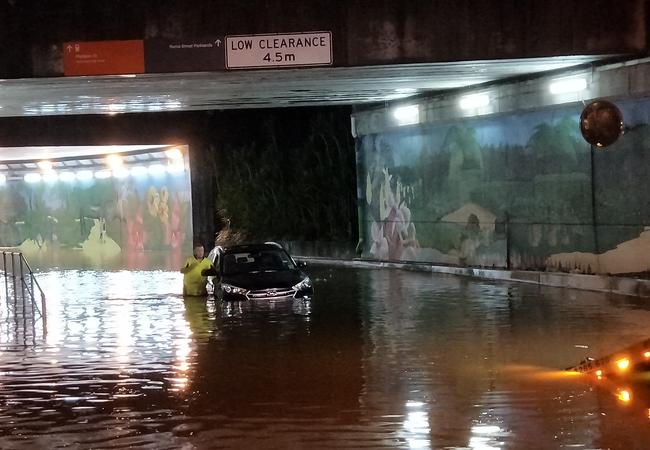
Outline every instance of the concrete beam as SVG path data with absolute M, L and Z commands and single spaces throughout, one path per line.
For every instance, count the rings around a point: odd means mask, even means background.
M 358 136 L 389 131 L 400 128 L 400 123 L 392 116 L 395 108 L 405 105 L 418 105 L 420 110 L 419 123 L 441 123 L 492 115 L 560 106 L 579 105 L 596 98 L 618 99 L 650 96 L 650 57 L 599 66 L 594 65 L 555 72 L 529 79 L 504 81 L 437 95 L 403 100 L 385 104 L 380 107 L 358 107 L 353 114 L 354 131 L 353 135 Z M 586 89 L 562 94 L 551 94 L 550 89 L 551 83 L 561 80 L 580 78 L 586 80 Z M 467 96 L 481 94 L 488 96 L 490 104 L 478 108 L 462 109 L 460 105 L 461 99 Z
M 381 64 L 420 63 L 573 55 L 636 54 L 646 51 L 645 4 L 644 0 L 628 0 L 624 2 L 580 0 L 440 0 L 420 1 L 368 0 L 332 3 L 328 0 L 218 0 L 172 1 L 146 0 L 115 1 L 81 0 L 51 1 L 22 0 L 2 2 L 0 6 L 0 79 L 62 75 L 62 44 L 67 41 L 86 41 L 163 38 L 167 39 L 196 38 L 242 34 L 283 33 L 303 31 L 332 31 L 334 66 L 357 66 Z

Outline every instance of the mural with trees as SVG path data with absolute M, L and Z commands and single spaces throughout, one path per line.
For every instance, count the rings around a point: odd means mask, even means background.
M 568 271 L 587 273 L 642 273 L 650 270 L 650 258 L 641 255 L 650 252 L 650 238 L 644 230 L 650 219 L 650 201 L 645 194 L 650 187 L 650 116 L 650 100 L 620 102 L 629 130 L 620 141 L 609 148 L 592 150 L 580 135 L 578 123 L 580 110 L 577 106 L 512 115 L 471 119 L 449 124 L 415 126 L 390 132 L 363 136 L 357 140 L 358 153 L 360 236 L 365 257 L 383 260 L 425 261 L 444 264 Z

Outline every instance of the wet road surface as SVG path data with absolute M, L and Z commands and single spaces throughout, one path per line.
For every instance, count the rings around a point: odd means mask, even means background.
M 180 297 L 182 274 L 161 271 L 141 272 L 52 271 L 37 275 L 48 297 L 47 334 L 38 320 L 33 326 L 13 319 L 11 301 L 2 296 L 0 323 L 0 449 L 99 448 L 308 448 L 601 448 L 644 449 L 650 447 L 650 382 L 644 373 L 629 379 L 597 380 L 561 371 L 588 356 L 599 357 L 650 337 L 650 302 L 641 299 L 520 284 L 496 283 L 397 270 L 355 270 L 314 266 L 307 268 L 317 291 L 312 302 L 290 300 L 222 305 L 210 300 Z

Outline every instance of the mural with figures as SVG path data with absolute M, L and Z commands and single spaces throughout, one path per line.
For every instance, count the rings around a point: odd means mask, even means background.
M 28 183 L 22 180 L 7 182 L 0 186 L 0 246 L 19 248 L 35 267 L 127 269 L 178 268 L 191 249 L 192 243 L 189 171 L 175 173 L 147 174 L 117 178 Z
M 568 271 L 586 273 L 613 273 L 640 274 L 650 271 L 650 232 L 644 229 L 650 222 L 650 201 L 645 194 L 650 190 L 650 100 L 617 102 L 623 112 L 628 130 L 617 143 L 605 149 L 592 150 L 579 133 L 579 106 L 520 114 L 472 119 L 449 124 L 412 126 L 385 133 L 362 136 L 357 139 L 359 192 L 359 218 L 363 257 L 382 260 L 417 261 L 456 265 Z

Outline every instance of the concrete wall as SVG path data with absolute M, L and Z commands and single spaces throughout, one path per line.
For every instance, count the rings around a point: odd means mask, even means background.
M 581 0 L 487 0 L 375 1 L 333 2 L 326 0 L 289 1 L 285 0 L 199 0 L 189 3 L 183 0 L 52 0 L 46 1 L 28 0 L 12 1 L 6 0 L 0 3 L 0 79 L 62 75 L 62 43 L 68 41 L 174 38 L 196 38 L 242 34 L 332 30 L 334 65 L 339 66 L 490 59 L 589 54 L 626 54 L 643 52 L 646 48 L 644 0 L 628 0 L 624 2 Z
M 368 1 L 348 2 L 348 45 L 349 64 L 356 65 L 402 61 L 414 62 L 429 61 L 450 61 L 583 54 L 619 53 L 622 48 L 627 48 L 624 53 L 638 51 L 645 47 L 644 2 L 571 1 L 553 0 L 546 1 L 496 0 L 484 1 L 462 0 L 405 1 L 397 2 L 392 0 Z
M 365 257 L 383 260 L 408 260 L 457 265 L 569 271 L 585 273 L 650 274 L 650 248 L 647 227 L 650 223 L 650 207 L 646 193 L 650 190 L 648 166 L 650 155 L 650 63 L 646 59 L 619 64 L 576 70 L 517 82 L 505 83 L 409 102 L 420 107 L 416 123 L 401 127 L 393 115 L 395 105 L 354 112 L 354 132 L 357 137 L 360 220 Z M 596 97 L 610 97 L 622 109 L 628 130 L 617 143 L 603 150 L 592 148 L 580 137 L 578 120 L 584 102 Z M 587 89 L 555 96 L 548 91 L 550 83 L 579 76 L 587 80 Z M 465 94 L 487 94 L 491 103 L 472 109 L 461 109 L 458 102 Z

